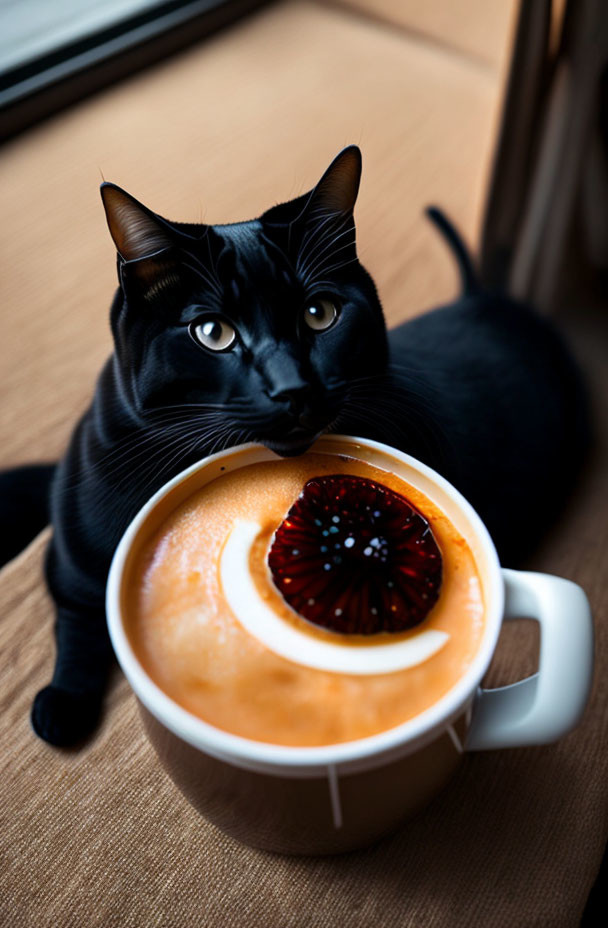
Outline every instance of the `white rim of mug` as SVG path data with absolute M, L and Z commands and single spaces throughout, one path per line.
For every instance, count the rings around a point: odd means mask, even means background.
M 447 495 L 468 521 L 485 554 L 488 567 L 484 572 L 486 605 L 484 633 L 475 658 L 467 671 L 448 692 L 426 710 L 396 727 L 357 740 L 322 746 L 289 746 L 257 741 L 219 729 L 185 709 L 168 696 L 147 674 L 132 648 L 123 626 L 120 603 L 124 566 L 133 541 L 149 516 L 160 501 L 191 475 L 226 457 L 248 452 L 268 452 L 267 460 L 280 460 L 278 456 L 256 443 L 247 443 L 221 451 L 202 459 L 177 475 L 157 491 L 132 520 L 114 553 L 106 588 L 106 609 L 109 634 L 119 663 L 133 691 L 150 713 L 174 734 L 194 747 L 221 760 L 252 770 L 278 774 L 312 774 L 330 765 L 345 765 L 349 768 L 366 769 L 379 763 L 387 756 L 399 756 L 417 750 L 455 719 L 473 696 L 492 658 L 501 627 L 504 608 L 504 587 L 498 555 L 484 523 L 468 501 L 444 478 L 432 469 L 409 455 L 383 443 L 354 436 L 328 434 L 320 437 L 310 450 L 322 452 L 324 443 L 339 443 L 357 446 L 353 451 L 378 451 L 396 459 L 428 479 Z M 353 457 L 365 460 L 360 454 L 353 453 Z M 246 460 L 235 469 L 248 465 Z

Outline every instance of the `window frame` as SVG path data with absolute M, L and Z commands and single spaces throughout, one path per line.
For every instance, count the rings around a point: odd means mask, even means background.
M 273 0 L 165 0 L 109 26 L 0 73 L 0 140 L 5 140 L 52 114 L 100 89 L 192 44 L 261 7 Z

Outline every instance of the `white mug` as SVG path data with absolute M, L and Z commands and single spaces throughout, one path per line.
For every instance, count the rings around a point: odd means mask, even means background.
M 335 853 L 367 845 L 397 826 L 426 803 L 447 783 L 465 752 L 543 744 L 560 738 L 578 723 L 588 699 L 593 669 L 593 634 L 589 603 L 582 589 L 570 581 L 545 574 L 502 569 L 488 531 L 469 503 L 443 477 L 408 455 L 375 441 L 346 436 L 322 435 L 311 451 L 348 455 L 387 469 L 387 454 L 392 472 L 402 476 L 444 511 L 471 548 L 482 582 L 485 608 L 483 637 L 471 665 L 454 686 L 426 711 L 396 727 L 356 741 L 316 747 L 294 747 L 258 742 L 218 729 L 182 708 L 157 686 L 141 666 L 124 630 L 123 618 L 131 572 L 138 550 L 174 509 L 196 490 L 222 474 L 253 463 L 277 458 L 264 447 L 250 443 L 209 456 L 169 481 L 140 511 L 127 530 L 115 553 L 109 576 L 106 601 L 109 632 L 119 662 L 139 701 L 146 730 L 166 770 L 191 803 L 218 827 L 247 844 L 285 853 Z M 538 672 L 516 683 L 492 690 L 479 686 L 494 653 L 503 619 L 520 618 L 536 619 L 540 626 L 540 654 Z

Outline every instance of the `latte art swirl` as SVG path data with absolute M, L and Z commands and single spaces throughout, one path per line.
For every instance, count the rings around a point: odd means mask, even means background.
M 298 629 L 275 614 L 258 592 L 250 574 L 249 563 L 253 543 L 261 531 L 261 526 L 254 522 L 238 521 L 234 527 L 223 549 L 220 565 L 220 573 L 224 595 L 228 604 L 243 627 L 276 654 L 302 665 L 328 671 L 361 675 L 389 673 L 415 666 L 426 660 L 444 646 L 450 636 L 446 632 L 435 630 L 417 631 L 398 641 L 389 643 L 353 646 L 349 644 L 317 639 L 312 633 Z

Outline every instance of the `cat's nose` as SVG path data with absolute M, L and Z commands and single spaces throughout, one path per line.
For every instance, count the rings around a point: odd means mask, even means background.
M 298 417 L 308 409 L 311 390 L 306 384 L 298 387 L 292 387 L 278 391 L 271 395 L 273 400 L 287 404 L 288 410 L 291 415 Z

